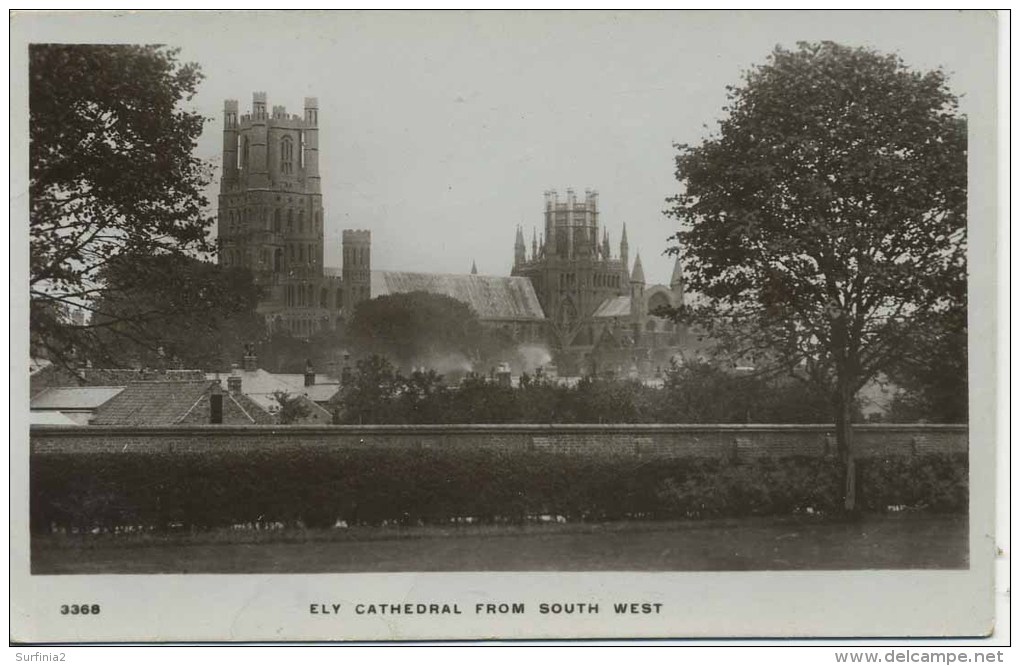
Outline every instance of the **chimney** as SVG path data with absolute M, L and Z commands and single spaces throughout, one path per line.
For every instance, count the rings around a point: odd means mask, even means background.
M 341 372 L 341 385 L 348 386 L 352 380 L 352 371 L 350 365 L 351 354 L 346 349 L 343 353 L 343 364 Z
M 310 360 L 306 360 L 306 363 L 304 375 L 304 385 L 306 387 L 315 385 L 315 381 L 316 377 L 315 372 Z
M 223 395 L 218 381 L 212 388 L 210 395 L 210 424 L 223 424 Z
M 232 394 L 236 394 L 241 393 L 242 387 L 242 380 L 237 366 L 235 363 L 232 367 L 232 373 L 227 379 L 227 383 L 228 391 Z
M 257 370 L 257 356 L 255 352 L 255 347 L 253 343 L 247 343 L 245 346 L 245 352 L 243 358 L 243 367 L 246 372 L 253 372 Z
M 502 362 L 504 363 L 500 363 L 495 373 L 496 382 L 501 386 L 509 387 L 512 385 L 511 380 L 511 370 L 508 363 Z

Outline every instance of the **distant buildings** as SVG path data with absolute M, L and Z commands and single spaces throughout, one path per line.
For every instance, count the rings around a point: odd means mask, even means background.
M 282 408 L 277 396 L 283 395 L 302 402 L 304 414 L 293 422 L 299 424 L 331 424 L 333 414 L 325 407 L 341 388 L 336 379 L 317 374 L 309 367 L 304 374 L 276 374 L 258 368 L 257 359 L 253 354 L 245 354 L 242 366 L 236 366 L 222 379 L 220 373 L 207 373 L 207 378 L 221 382 L 224 378 L 229 395 L 242 395 L 253 402 L 262 410 L 278 419 Z
M 319 173 L 318 105 L 315 98 L 306 98 L 302 116 L 288 114 L 282 105 L 267 111 L 266 93 L 253 93 L 252 112 L 239 117 L 237 100 L 227 100 L 224 107 L 223 164 L 218 213 L 219 263 L 250 268 L 267 292 L 259 308 L 271 329 L 306 338 L 350 318 L 358 301 L 389 294 L 423 291 L 451 296 L 471 306 L 484 324 L 506 330 L 521 342 L 543 343 L 551 349 L 562 372 L 570 374 L 608 373 L 647 376 L 662 368 L 682 349 L 696 347 L 696 335 L 653 313 L 660 307 L 676 307 L 684 301 L 682 270 L 678 261 L 669 285 L 647 285 L 639 256 L 631 267 L 625 226 L 615 255 L 598 208 L 598 193 L 587 189 L 582 201 L 569 189 L 563 201 L 555 191 L 546 192 L 543 232 L 532 234 L 530 253 L 521 228 L 517 228 L 511 277 L 479 276 L 474 265 L 470 274 L 438 274 L 372 270 L 371 235 L 366 229 L 342 231 L 342 269 L 324 266 L 325 213 Z
M 39 423 L 73 425 L 87 425 L 99 408 L 124 390 L 125 386 L 56 386 L 44 389 L 31 397 L 30 403 L 31 423 Z
M 55 425 L 105 425 L 138 426 L 221 424 L 230 425 L 277 424 L 285 417 L 280 402 L 281 396 L 297 402 L 299 415 L 285 415 L 292 424 L 326 425 L 332 423 L 332 414 L 327 406 L 340 388 L 336 380 L 308 371 L 302 375 L 274 374 L 258 368 L 254 355 L 245 355 L 244 364 L 225 376 L 196 370 L 134 370 L 81 368 L 76 375 L 47 365 L 48 378 L 32 376 L 35 386 L 30 402 L 31 423 Z
M 153 426 L 221 424 L 238 425 L 270 424 L 274 422 L 273 416 L 242 394 L 224 393 L 218 382 L 206 380 L 187 380 L 183 381 L 139 381 L 128 385 L 120 393 L 100 407 L 90 421 L 90 425 Z

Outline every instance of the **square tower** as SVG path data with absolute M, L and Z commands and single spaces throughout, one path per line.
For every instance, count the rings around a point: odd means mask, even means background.
M 283 105 L 274 106 L 268 111 L 266 93 L 254 92 L 250 113 L 239 115 L 237 100 L 226 100 L 224 105 L 223 160 L 218 207 L 218 260 L 221 265 L 242 267 L 251 270 L 267 295 L 258 308 L 273 328 L 281 327 L 298 335 L 306 336 L 336 323 L 342 302 L 338 277 L 327 275 L 324 265 L 324 214 L 319 171 L 318 146 L 318 104 L 316 98 L 305 98 L 303 115 L 289 114 Z

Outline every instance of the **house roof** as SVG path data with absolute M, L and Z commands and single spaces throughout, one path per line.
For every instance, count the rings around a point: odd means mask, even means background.
M 98 408 L 91 422 L 94 425 L 170 425 L 180 422 L 213 386 L 216 382 L 205 380 L 199 381 L 141 381 L 128 384 L 120 393 Z
M 124 386 L 75 386 L 71 387 L 52 387 L 45 389 L 31 398 L 30 409 L 35 410 L 93 410 L 110 400 L 124 390 Z
M 275 375 L 292 385 L 296 388 L 288 393 L 294 394 L 299 393 L 308 397 L 315 402 L 324 402 L 329 400 L 336 394 L 340 387 L 339 383 L 334 378 L 324 374 L 316 374 L 315 384 L 308 386 L 304 386 L 304 374 L 298 374 L 280 373 Z
M 30 425 L 81 425 L 81 424 L 63 413 L 59 411 L 48 410 L 42 411 L 30 410 Z
M 244 394 L 225 394 L 225 399 L 233 401 L 255 424 L 271 424 L 276 422 L 275 417 L 260 404 Z
M 324 383 L 329 379 L 324 375 L 316 375 L 316 385 L 304 386 L 304 374 L 276 374 L 259 368 L 253 371 L 236 370 L 237 376 L 241 377 L 241 393 L 246 396 L 266 411 L 275 411 L 279 406 L 274 396 L 277 391 L 286 393 L 293 396 L 298 395 L 305 396 L 316 402 L 322 402 L 330 399 L 340 389 L 337 383 Z M 227 388 L 226 378 L 232 373 L 207 373 L 206 377 L 210 380 L 221 380 L 222 388 Z
M 392 271 L 371 271 L 371 297 L 420 291 L 449 296 L 467 304 L 473 309 L 481 320 L 503 320 L 508 321 L 531 320 L 545 320 L 544 315 L 531 281 L 524 277 L 505 277 L 474 275 L 402 272 Z

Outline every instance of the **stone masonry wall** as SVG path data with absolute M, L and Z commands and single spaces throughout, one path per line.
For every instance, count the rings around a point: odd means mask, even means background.
M 455 451 L 481 448 L 508 451 L 543 451 L 581 455 L 624 455 L 644 458 L 707 457 L 821 456 L 835 454 L 835 439 L 832 425 L 572 425 L 314 426 L 222 426 L 137 427 L 75 426 L 31 426 L 31 450 L 34 455 L 105 452 L 165 452 L 243 451 L 316 447 L 415 449 L 431 448 Z M 867 425 L 855 426 L 855 445 L 859 457 L 937 453 L 966 453 L 968 449 L 968 429 L 966 425 Z

